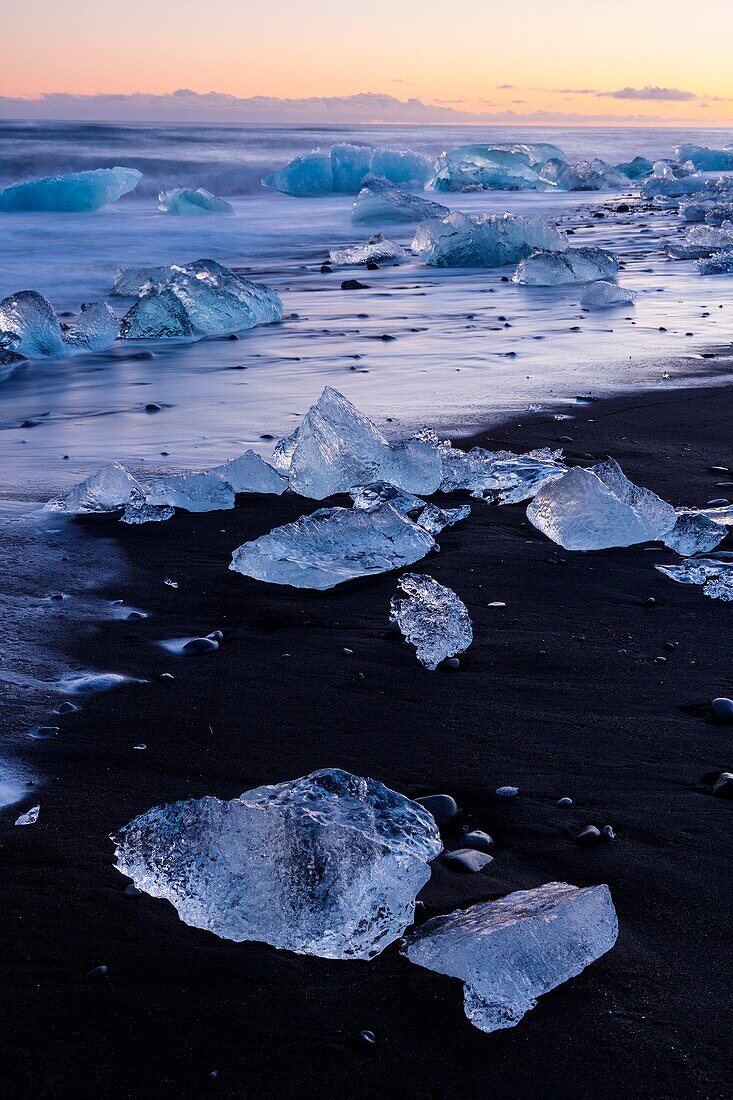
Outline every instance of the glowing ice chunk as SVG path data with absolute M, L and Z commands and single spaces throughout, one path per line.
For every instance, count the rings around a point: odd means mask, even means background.
M 0 347 L 12 353 L 31 359 L 54 357 L 64 354 L 63 334 L 54 310 L 46 298 L 34 291 L 20 291 L 0 301 Z
M 96 210 L 134 190 L 142 176 L 141 172 L 131 168 L 115 167 L 30 180 L 0 188 L 0 212 L 40 211 L 45 212 L 84 212 Z
M 119 320 L 107 302 L 100 301 L 94 303 L 82 305 L 80 315 L 63 334 L 64 342 L 69 346 L 92 351 L 101 351 L 111 346 L 119 335 Z
M 448 209 L 440 204 L 401 190 L 379 177 L 367 176 L 352 206 L 352 222 L 359 224 L 378 222 L 385 223 L 414 223 L 442 217 L 449 213 Z
M 452 590 L 439 584 L 431 576 L 408 573 L 400 576 L 398 593 L 391 601 L 390 618 L 399 628 L 408 642 L 415 646 L 418 659 L 427 669 L 434 670 L 444 660 L 466 650 L 473 640 L 472 624 L 465 605 Z
M 632 305 L 637 296 L 637 292 L 603 280 L 595 283 L 586 290 L 582 296 L 580 303 L 583 308 L 591 310 L 602 309 L 623 305 Z
M 354 266 L 373 262 L 380 264 L 397 263 L 407 258 L 407 254 L 401 246 L 389 240 L 380 233 L 369 238 L 365 244 L 353 246 L 341 249 L 332 249 L 329 254 L 331 262 L 337 265 Z
M 564 250 L 568 248 L 567 237 L 539 216 L 524 217 L 507 213 L 502 215 L 481 214 L 475 219 L 459 211 L 455 211 L 439 221 L 430 221 L 418 227 L 411 247 L 427 265 L 442 267 L 492 267 L 517 262 L 537 249 Z
M 612 279 L 618 274 L 618 262 L 612 254 L 599 247 L 569 248 L 565 252 L 550 251 L 538 251 L 519 263 L 512 281 L 520 285 L 535 286 L 552 286 Z
M 45 506 L 45 510 L 73 514 L 102 513 L 118 511 L 125 508 L 134 492 L 142 492 L 141 485 L 117 462 L 103 468 L 72 488 L 65 498 L 49 501 Z
M 231 204 L 213 195 L 204 188 L 193 189 L 189 188 L 177 188 L 172 190 L 160 192 L 158 208 L 161 212 L 176 215 L 227 214 L 234 214 L 234 209 Z

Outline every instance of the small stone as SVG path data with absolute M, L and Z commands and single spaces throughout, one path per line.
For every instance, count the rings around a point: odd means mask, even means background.
M 463 835 L 461 839 L 463 846 L 483 852 L 488 852 L 493 848 L 494 844 L 493 838 L 488 834 L 481 830 L 471 830 Z
M 345 655 L 353 655 L 354 652 L 353 649 L 347 647 L 343 647 L 343 650 L 342 650 Z
M 95 967 L 86 974 L 86 978 L 91 979 L 103 976 L 108 973 L 108 967 L 105 965 L 100 965 Z
M 421 805 L 431 813 L 439 827 L 445 825 L 457 815 L 458 811 L 458 806 L 455 800 L 452 796 L 445 794 L 435 794 L 416 798 L 414 801 Z
M 559 807 L 566 808 L 572 806 L 573 803 L 571 798 L 567 797 L 562 797 L 555 803 Z
M 487 853 L 473 848 L 464 848 L 445 853 L 442 858 L 443 863 L 451 869 L 460 873 L 477 873 L 493 861 L 493 857 Z
M 376 1044 L 376 1038 L 374 1033 L 369 1030 L 362 1030 L 359 1034 L 359 1045 L 366 1048 L 373 1048 Z
M 733 773 L 729 772 L 725 772 L 720 774 L 712 789 L 713 794 L 719 797 L 729 799 L 733 798 Z
M 507 606 L 505 602 L 501 601 L 494 601 L 486 605 L 490 608 L 497 608 L 495 609 L 504 608 Z
M 597 827 L 589 824 L 576 838 L 576 843 L 584 845 L 589 845 L 599 843 L 601 839 L 601 833 Z
M 219 648 L 218 642 L 211 638 L 202 637 L 198 638 L 194 638 L 185 643 L 183 647 L 183 651 L 192 654 L 200 654 L 206 652 L 210 652 Z
M 164 672 L 159 675 L 158 679 L 164 681 L 169 680 L 171 681 L 175 679 L 174 675 L 168 672 Z
M 713 698 L 711 706 L 713 716 L 719 723 L 728 723 L 733 722 L 733 700 L 725 697 Z
M 145 407 L 145 411 L 149 413 L 155 413 L 163 411 L 163 406 L 157 403 L 148 403 Z
M 341 290 L 354 290 L 367 289 L 368 285 L 363 283 L 356 279 L 346 279 L 341 284 Z
M 605 825 L 601 831 L 603 838 L 609 840 L 615 840 L 615 833 L 611 825 Z
M 59 727 L 47 726 L 41 726 L 30 730 L 28 735 L 31 739 L 38 740 L 47 740 L 54 739 L 58 735 L 60 731 Z
M 454 670 L 459 668 L 460 662 L 457 657 L 451 657 L 444 662 L 444 667 L 448 669 Z
M 71 702 L 65 701 L 59 705 L 57 709 L 57 713 L 62 714 L 66 714 L 76 712 L 79 708 Z
M 646 598 L 642 601 L 643 606 L 650 608 L 656 606 L 657 602 L 655 598 L 650 596 Z
M 133 610 L 128 613 L 127 618 L 128 621 L 136 621 L 145 619 L 147 617 L 145 613 Z
M 142 896 L 142 891 L 136 887 L 133 883 L 129 883 L 126 887 L 122 895 L 129 898 L 134 898 Z
M 223 639 L 223 632 L 220 630 L 214 630 L 207 635 L 206 638 L 220 643 Z
M 518 796 L 519 792 L 518 788 L 514 786 L 502 786 L 495 791 L 497 795 L 504 798 L 512 798 Z
M 327 264 L 323 264 L 320 268 L 320 273 L 325 274 L 330 273 L 332 272 L 332 268 L 328 265 Z

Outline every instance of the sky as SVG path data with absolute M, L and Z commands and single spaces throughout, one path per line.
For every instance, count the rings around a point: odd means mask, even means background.
M 165 98 L 180 88 L 199 94 L 220 93 L 221 103 L 210 100 L 207 111 L 233 110 L 234 101 L 260 97 L 293 100 L 377 93 L 371 109 L 379 111 L 379 95 L 502 121 L 733 124 L 733 0 L 532 0 L 219 0 L 206 6 L 198 0 L 128 0 L 118 5 L 91 0 L 27 0 L 7 6 L 3 16 L 3 63 L 0 69 L 0 110 L 5 117 L 77 110 L 113 119 L 128 110 L 119 97 L 140 94 L 131 102 L 138 115 L 165 111 Z M 343 117 L 343 103 L 331 106 L 337 122 Z M 185 116 L 185 104 L 177 103 L 177 117 Z M 252 105 L 235 108 L 251 117 Z

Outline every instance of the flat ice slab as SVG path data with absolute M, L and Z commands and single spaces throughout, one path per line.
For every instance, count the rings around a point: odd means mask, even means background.
M 553 881 L 535 889 L 512 893 L 497 901 L 487 902 L 431 919 L 405 939 L 402 951 L 411 961 L 436 972 L 463 980 L 465 1015 L 480 1030 L 488 1032 L 514 1026 L 535 1006 L 538 997 L 578 974 L 615 945 L 618 931 L 617 917 L 607 885 L 582 888 Z
M 414 918 L 415 897 L 430 875 L 428 863 L 443 850 L 436 822 L 425 808 L 375 781 L 337 769 L 322 769 L 302 778 L 248 791 L 228 803 L 212 796 L 155 807 L 121 828 L 116 836 L 116 867 L 146 893 L 170 901 L 184 923 L 234 941 L 256 940 L 302 954 L 341 959 L 370 959 L 399 937 Z

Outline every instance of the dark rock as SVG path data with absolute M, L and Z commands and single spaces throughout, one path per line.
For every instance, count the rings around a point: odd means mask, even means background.
M 414 800 L 421 805 L 431 813 L 439 827 L 444 825 L 451 821 L 458 813 L 458 806 L 455 800 L 452 796 L 443 793 L 424 796 Z
M 142 895 L 142 891 L 136 887 L 133 883 L 129 883 L 126 887 L 123 893 L 124 897 L 133 898 L 139 897 Z
M 479 872 L 492 862 L 493 857 L 487 853 L 473 848 L 466 848 L 444 853 L 442 857 L 442 862 L 453 871 L 466 874 Z
M 200 638 L 194 638 L 185 643 L 183 647 L 183 651 L 192 654 L 198 654 L 215 650 L 219 648 L 217 640 L 210 638 L 202 637 Z
M 87 973 L 86 976 L 89 979 L 100 977 L 106 975 L 108 972 L 108 967 L 105 965 L 101 965 L 94 968 Z
M 573 804 L 571 798 L 567 797 L 561 797 L 556 803 L 557 807 L 565 808 L 569 807 Z
M 576 836 L 576 843 L 583 845 L 591 845 L 599 843 L 601 840 L 601 833 L 597 827 L 589 824 L 579 835 Z
M 373 1048 L 376 1044 L 376 1038 L 374 1033 L 369 1030 L 362 1030 L 359 1034 L 359 1045 L 366 1048 Z
M 447 659 L 444 663 L 444 667 L 448 669 L 454 670 L 459 668 L 460 664 L 459 659 L 455 657 Z
M 341 290 L 354 290 L 367 289 L 369 285 L 363 283 L 356 279 L 346 279 L 341 284 Z
M 473 830 L 464 834 L 461 838 L 461 842 L 465 847 L 485 853 L 491 851 L 494 845 L 493 837 L 481 830 Z
M 733 700 L 725 697 L 718 697 L 712 700 L 711 707 L 713 716 L 717 722 L 724 723 L 729 723 L 733 722 Z
M 720 774 L 713 786 L 712 790 L 713 794 L 719 797 L 729 799 L 733 798 L 733 773 L 729 772 L 725 772 Z

